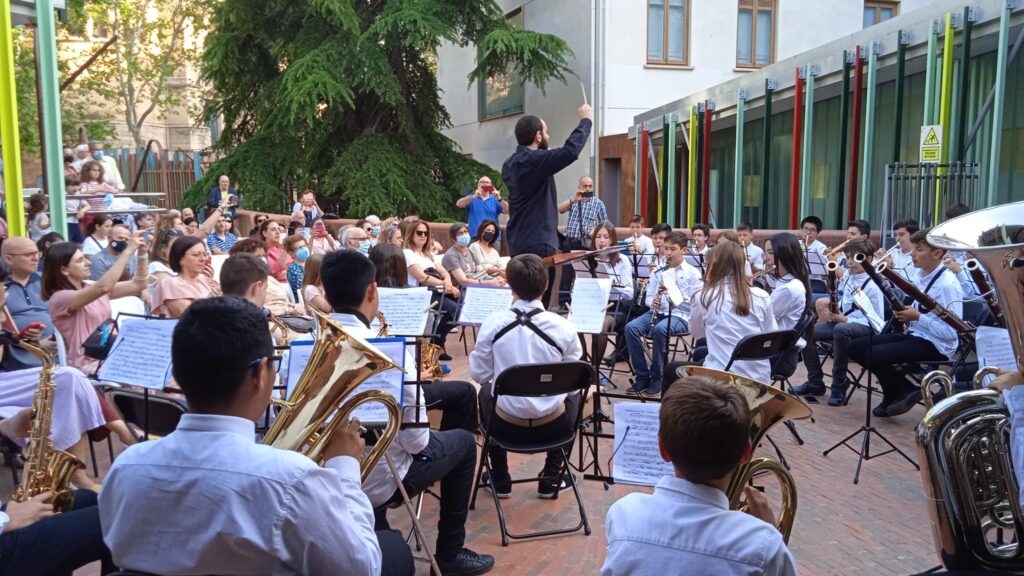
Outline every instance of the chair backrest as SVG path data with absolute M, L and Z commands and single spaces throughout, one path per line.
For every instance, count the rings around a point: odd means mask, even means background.
M 110 391 L 111 400 L 122 415 L 125 421 L 133 424 L 147 433 L 159 436 L 165 436 L 175 430 L 182 415 L 188 411 L 184 402 L 161 392 L 152 392 L 146 393 L 132 389 L 121 388 Z M 147 398 L 148 400 L 148 422 L 147 419 Z
M 793 346 L 796 347 L 799 341 L 808 331 L 811 325 L 817 321 L 817 315 L 813 308 L 805 311 L 796 325 L 794 326 L 793 331 L 795 335 L 793 342 Z
M 128 296 L 110 300 L 111 314 L 112 318 L 117 319 L 119 329 L 123 320 L 124 319 L 118 318 L 119 314 L 146 315 L 145 303 L 139 297 L 133 296 Z
M 990 310 L 985 302 L 980 300 L 966 301 L 962 302 L 963 310 L 963 320 L 969 322 L 975 326 L 979 326 L 985 323 L 990 315 Z
M 559 395 L 586 389 L 593 381 L 593 367 L 588 363 L 580 361 L 572 362 L 520 364 L 509 367 L 500 373 L 494 382 L 494 399 L 499 396 L 532 397 L 542 397 Z
M 53 333 L 55 340 L 58 358 L 58 365 L 65 367 L 67 366 L 67 351 L 66 344 L 59 330 L 54 329 Z
M 735 361 L 748 361 L 768 359 L 791 348 L 797 339 L 796 333 L 792 329 L 748 335 L 739 341 L 724 371 L 729 370 Z

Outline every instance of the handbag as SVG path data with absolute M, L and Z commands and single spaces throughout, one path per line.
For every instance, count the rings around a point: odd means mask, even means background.
M 290 315 L 276 316 L 280 320 L 291 330 L 297 333 L 308 333 L 313 331 L 315 326 L 314 319 L 303 316 Z
M 444 280 L 444 278 L 441 274 L 437 269 L 433 267 L 429 267 L 424 270 L 424 273 L 429 276 L 435 278 L 439 280 Z
M 112 347 L 117 335 L 117 325 L 113 319 L 106 320 L 89 335 L 83 343 L 83 351 L 85 355 L 93 359 L 102 360 L 106 359 Z

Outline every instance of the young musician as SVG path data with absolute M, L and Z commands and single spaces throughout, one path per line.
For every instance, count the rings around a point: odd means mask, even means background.
M 745 487 L 745 499 L 750 505 L 748 513 L 731 510 L 726 492 L 734 470 L 751 458 L 752 448 L 749 438 L 751 419 L 747 401 L 737 388 L 710 378 L 690 377 L 679 381 L 666 392 L 660 407 L 658 445 L 662 459 L 672 463 L 676 476 L 663 476 L 652 494 L 632 493 L 612 504 L 605 521 L 608 549 L 601 576 L 641 574 L 701 574 L 796 575 L 796 564 L 774 523 L 773 515 L 764 495 L 752 487 Z
M 691 234 L 694 244 L 694 246 L 691 251 L 706 258 L 709 247 L 707 243 L 710 237 L 710 229 L 706 224 L 698 223 L 691 228 Z
M 671 226 L 664 222 L 653 225 L 651 235 L 655 255 L 649 259 L 648 267 L 651 272 L 656 269 L 664 266 L 666 262 L 664 254 L 664 242 L 667 237 L 672 231 Z
M 893 269 L 912 282 L 916 281 L 921 273 L 914 264 L 913 255 L 915 248 L 912 237 L 919 229 L 918 222 L 914 218 L 896 222 L 893 226 L 894 235 L 900 248 L 893 253 L 889 262 Z
M 631 245 L 632 252 L 635 254 L 652 254 L 656 251 L 651 238 L 643 234 L 643 230 L 645 226 L 643 216 L 636 214 L 631 217 L 629 224 L 631 235 L 628 240 Z
M 765 268 L 764 257 L 764 251 L 753 243 L 753 237 L 754 227 L 749 223 L 743 223 L 735 228 L 740 244 L 743 248 L 746 259 L 748 263 L 747 270 L 748 275 L 755 273 Z
M 948 251 L 943 263 L 952 272 L 956 275 L 958 280 L 965 295 L 970 298 L 981 296 L 981 292 L 975 283 L 970 273 L 966 268 L 967 253 L 963 251 Z M 947 220 L 953 219 L 971 212 L 970 208 L 961 202 L 948 208 L 945 215 Z
M 684 261 L 686 240 L 682 232 L 677 232 L 668 235 L 664 242 L 666 264 L 652 273 L 648 286 L 646 302 L 650 310 L 627 324 L 625 330 L 627 347 L 636 379 L 629 391 L 655 397 L 661 395 L 663 370 L 669 335 L 688 332 L 691 307 L 690 300 L 702 287 L 701 275 L 695 268 Z M 651 362 L 649 367 L 643 345 L 643 336 L 651 335 L 653 341 Z M 681 302 L 672 301 L 667 292 L 667 283 L 673 283 L 681 294 Z
M 595 260 L 594 264 L 600 272 L 598 277 L 612 278 L 612 286 L 609 298 L 610 307 L 605 319 L 604 332 L 616 332 L 617 349 L 606 361 L 616 362 L 620 359 L 624 360 L 627 354 L 624 335 L 625 321 L 634 296 L 634 285 L 631 266 L 627 257 L 619 252 L 613 252 Z M 615 226 L 609 220 L 598 224 L 592 234 L 591 244 L 595 250 L 609 248 L 617 243 Z M 596 358 L 604 358 L 607 342 L 607 336 L 594 336 L 597 340 Z
M 761 289 L 749 287 L 744 272 L 746 260 L 743 249 L 735 242 L 721 242 L 709 251 L 707 274 L 704 281 L 704 287 L 694 299 L 690 327 L 691 335 L 695 338 L 706 338 L 708 355 L 704 362 L 705 367 L 721 370 L 727 365 L 738 342 L 747 335 L 778 330 L 769 295 Z M 771 378 L 771 369 L 769 360 L 739 361 L 732 364 L 731 371 L 761 382 L 769 382 Z
M 172 433 L 158 441 L 136 444 L 118 456 L 108 473 L 98 502 L 104 538 L 119 568 L 165 575 L 218 573 L 227 569 L 236 574 L 297 573 L 345 573 L 376 574 L 384 572 L 411 573 L 412 555 L 402 538 L 394 533 L 374 534 L 372 506 L 360 488 L 359 461 L 364 450 L 357 419 L 344 422 L 325 447 L 323 468 L 301 454 L 256 443 L 254 421 L 265 413 L 276 379 L 272 361 L 273 345 L 262 309 L 236 297 L 216 297 L 195 301 L 176 323 L 172 344 L 173 376 L 187 398 L 189 409 Z
M 813 307 L 808 268 L 803 247 L 795 237 L 788 233 L 781 233 L 773 236 L 766 246 L 772 264 L 776 267 L 775 273 L 779 280 L 770 295 L 773 312 L 779 330 L 795 330 L 805 314 L 809 314 Z M 786 350 L 772 360 L 773 372 L 787 377 L 793 373 L 799 361 L 799 353 L 794 350 Z M 805 347 L 804 333 L 798 335 L 797 348 Z
M 476 345 L 469 358 L 470 372 L 474 380 L 482 383 L 479 398 L 484 427 L 518 435 L 524 441 L 540 440 L 561 435 L 573 424 L 582 398 L 578 393 L 546 397 L 498 397 L 496 418 L 490 419 L 489 408 L 493 398 L 493 383 L 508 366 L 532 363 L 553 363 L 580 360 L 582 351 L 575 327 L 564 318 L 546 310 L 540 299 L 547 286 L 547 272 L 540 257 L 532 254 L 521 254 L 512 258 L 506 269 L 506 277 L 515 299 L 512 308 L 493 313 L 481 325 Z M 490 473 L 484 476 L 484 481 L 499 498 L 510 498 L 512 486 L 506 451 L 492 444 L 489 450 Z M 563 467 L 562 451 L 556 449 L 548 452 L 538 483 L 538 497 L 553 498 L 569 484 L 559 475 Z
M 874 373 L 883 389 L 883 401 L 873 409 L 873 414 L 880 417 L 900 415 L 910 410 L 920 398 L 920 389 L 897 370 L 896 365 L 904 363 L 948 360 L 954 355 L 959 345 L 959 337 L 956 331 L 932 311 L 920 312 L 918 301 L 903 310 L 894 312 L 894 316 L 908 327 L 905 334 L 885 334 L 868 338 L 859 338 L 850 344 L 849 357 Z M 927 242 L 927 230 L 919 230 L 911 236 L 913 262 L 918 271 L 914 285 L 958 317 L 962 317 L 963 292 L 954 275 L 941 265 L 945 250 L 932 247 Z
M 831 394 L 828 401 L 829 406 L 844 405 L 847 385 L 848 350 L 852 341 L 858 338 L 868 336 L 873 330 L 864 312 L 854 301 L 856 291 L 862 291 L 869 301 L 872 310 L 880 319 L 884 317 L 884 300 L 881 290 L 864 271 L 863 264 L 855 261 L 855 255 L 862 254 L 867 265 L 872 265 L 870 261 L 875 249 L 869 240 L 852 242 L 846 245 L 844 253 L 850 265 L 849 272 L 838 284 L 837 312 L 829 311 L 829 298 L 820 299 L 817 303 L 819 320 L 814 327 L 814 341 L 833 341 L 833 358 Z M 803 360 L 807 369 L 808 379 L 806 383 L 796 386 L 793 390 L 795 394 L 820 396 L 825 393 L 822 365 L 815 346 L 806 346 L 803 350 Z
M 822 220 L 818 216 L 811 215 L 804 218 L 800 223 L 801 229 L 800 231 L 802 246 L 806 251 L 824 254 L 827 249 L 826 245 L 817 239 L 823 226 Z
M 415 382 L 416 366 L 413 354 L 407 353 L 403 419 L 407 423 L 427 421 L 427 407 L 444 407 L 445 413 L 440 432 L 418 427 L 401 430 L 389 449 L 407 492 L 417 494 L 440 481 L 440 509 L 435 557 L 443 574 L 483 574 L 493 569 L 494 557 L 481 555 L 463 547 L 465 539 L 465 527 L 476 459 L 475 438 L 468 429 L 476 427 L 475 389 L 466 382 L 435 382 L 418 390 Z M 375 266 L 369 259 L 354 251 L 342 250 L 325 255 L 321 270 L 326 297 L 340 322 L 357 337 L 374 338 L 375 332 L 370 330 L 370 321 L 376 316 L 379 306 Z M 374 508 L 381 509 L 390 504 L 401 502 L 401 496 L 387 462 L 382 460 L 361 486 Z M 376 529 L 387 529 L 386 512 L 377 513 Z M 415 406 L 418 397 L 421 405 Z
M 869 239 L 871 230 L 870 223 L 866 220 L 860 219 L 856 219 L 848 222 L 846 234 L 846 240 L 851 241 L 861 241 Z

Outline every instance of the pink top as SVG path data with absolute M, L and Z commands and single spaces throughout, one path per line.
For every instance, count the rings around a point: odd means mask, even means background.
M 325 254 L 338 248 L 338 244 L 337 241 L 333 241 L 329 236 L 319 237 L 314 236 L 311 243 L 312 247 L 312 254 Z
M 317 285 L 310 284 L 303 287 L 302 292 L 304 302 L 308 303 L 312 300 L 318 296 L 324 296 L 323 292 Z
M 103 182 L 81 182 L 79 189 L 79 194 L 116 193 L 117 189 L 110 185 Z M 103 198 L 88 198 L 86 200 L 92 210 L 103 210 L 106 208 L 103 203 Z
M 73 311 L 69 309 L 70 301 L 76 291 L 71 289 L 57 291 L 49 300 L 49 311 L 54 325 L 64 339 L 67 350 L 67 361 L 69 366 L 76 368 L 87 374 L 92 374 L 97 370 L 99 361 L 85 356 L 82 347 L 86 339 L 105 321 L 111 318 L 111 311 L 109 295 L 105 294 L 81 308 Z
M 154 315 L 165 315 L 169 317 L 174 317 L 165 305 L 167 301 L 183 299 L 192 301 L 213 296 L 211 289 L 199 278 L 190 280 L 181 275 L 161 279 L 157 282 L 153 295 L 152 303 Z
M 268 244 L 266 249 L 267 253 L 267 259 L 271 275 L 281 282 L 287 282 L 286 273 L 288 266 L 292 263 L 292 258 L 283 248 L 283 246 L 272 246 Z

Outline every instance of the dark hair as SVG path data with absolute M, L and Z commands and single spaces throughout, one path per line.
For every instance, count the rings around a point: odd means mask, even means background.
M 265 262 L 249 253 L 239 253 L 228 257 L 222 265 L 220 277 L 220 285 L 224 296 L 232 296 L 243 297 L 251 285 L 260 280 L 266 280 L 270 273 L 269 266 Z
M 664 232 L 667 234 L 672 232 L 672 228 L 669 224 L 662 222 L 654 225 L 651 229 L 651 235 L 652 237 L 660 233 Z
M 95 233 L 95 231 L 105 223 L 112 220 L 110 216 L 105 214 L 97 214 L 92 221 L 88 226 L 88 235 L 91 235 Z
M 306 239 L 302 236 L 298 234 L 295 234 L 288 236 L 282 241 L 282 245 L 286 252 L 290 253 L 298 250 L 298 244 L 305 243 Z
M 403 250 L 389 243 L 378 243 L 369 250 L 368 257 L 376 268 L 375 278 L 379 287 L 399 288 L 406 287 L 408 283 L 408 271 Z
M 893 232 L 903 227 L 910 235 L 913 235 L 921 229 L 918 223 L 915 219 L 910 218 L 910 219 L 901 220 L 894 223 L 892 228 Z
M 596 237 L 599 231 L 603 230 L 608 234 L 611 245 L 615 245 L 618 241 L 617 233 L 615 225 L 611 222 L 606 220 L 597 223 L 591 234 L 590 238 L 592 246 L 596 244 Z M 606 255 L 605 257 L 612 266 L 617 265 L 621 256 L 620 252 L 616 251 Z
M 181 273 L 181 261 L 189 249 L 204 242 L 196 236 L 186 236 L 180 238 L 172 244 L 168 257 L 170 268 L 176 273 Z
M 343 309 L 355 309 L 362 305 L 368 287 L 375 282 L 376 269 L 372 261 L 357 251 L 349 250 L 337 250 L 325 255 L 321 268 L 321 277 L 326 299 L 335 311 Z
M 875 252 L 875 248 L 873 244 L 870 240 L 869 239 L 853 241 L 846 245 L 844 252 L 851 260 L 856 254 L 863 254 L 866 258 L 865 262 L 869 262 Z
M 468 225 L 463 222 L 456 222 L 451 224 L 449 228 L 449 236 L 452 241 L 456 240 L 459 230 L 466 229 L 468 233 Z
M 55 293 L 61 290 L 69 289 L 73 290 L 77 289 L 61 271 L 62 267 L 68 266 L 73 257 L 81 248 L 81 244 L 65 242 L 53 245 L 47 251 L 41 279 L 41 297 L 45 302 Z
M 771 244 L 776 265 L 781 264 L 786 270 L 803 284 L 805 289 L 805 311 L 813 309 L 813 299 L 809 279 L 809 268 L 801 244 L 794 235 L 785 232 L 776 234 L 771 237 Z
M 540 299 L 547 287 L 548 277 L 547 271 L 540 256 L 532 254 L 520 254 L 511 259 L 506 268 L 506 279 L 511 289 L 519 298 L 529 301 Z
M 741 231 L 747 231 L 753 233 L 754 229 L 753 225 L 748 222 L 744 222 L 736 226 L 735 230 L 737 233 Z
M 500 227 L 497 222 L 489 219 L 484 219 L 480 224 L 476 232 L 476 236 L 479 240 L 482 236 L 487 227 L 492 226 L 495 228 L 495 237 L 500 231 Z
M 229 255 L 233 255 L 237 254 L 246 253 L 252 254 L 259 250 L 266 251 L 266 245 L 262 240 L 254 238 L 247 238 L 238 241 L 229 251 Z
M 675 468 L 688 480 L 695 483 L 702 483 L 723 478 L 738 466 L 750 442 L 750 411 L 746 400 L 738 388 L 708 377 L 686 377 L 673 384 L 664 394 L 659 412 L 660 426 L 659 437 Z
M 99 174 L 97 182 L 101 182 L 103 178 L 105 170 L 101 162 L 94 160 L 90 160 L 83 163 L 80 168 L 80 174 L 86 177 L 86 182 L 91 182 L 93 181 L 88 179 L 91 169 L 95 167 L 99 169 Z
M 970 213 L 971 209 L 967 205 L 963 203 L 958 203 L 948 207 L 945 214 L 947 219 L 951 219 Z
M 66 186 L 80 186 L 81 181 L 79 176 L 76 174 L 65 174 L 64 181 Z
M 264 311 L 253 304 L 233 295 L 195 300 L 178 320 L 173 332 L 172 347 L 172 362 L 174 378 L 186 396 L 190 409 L 202 411 L 224 408 L 233 403 L 247 380 L 255 372 L 246 369 L 253 361 L 273 357 L 273 345 Z
M 687 239 L 685 235 L 682 231 L 677 230 L 667 235 L 663 242 L 670 242 L 678 246 L 683 247 L 687 246 Z
M 186 217 L 182 220 L 183 224 L 190 225 L 198 222 L 197 221 L 195 217 L 189 216 L 190 217 Z
M 28 219 L 30 220 L 34 219 L 36 215 L 42 212 L 46 209 L 47 201 L 48 201 L 47 197 L 43 192 L 38 192 L 29 197 Z
M 157 229 L 156 238 L 150 251 L 150 257 L 151 261 L 158 262 L 168 265 L 162 254 L 164 247 L 172 243 L 173 239 L 177 239 L 183 236 L 182 232 L 179 229 L 173 228 Z
M 6 264 L 2 261 L 0 261 L 0 284 L 4 283 L 8 280 L 9 276 L 9 270 Z
M 801 228 L 806 224 L 810 224 L 814 226 L 817 232 L 821 231 L 823 227 L 822 219 L 816 216 L 812 215 L 804 218 L 800 223 Z
M 856 227 L 862 235 L 868 236 L 871 232 L 871 228 L 870 224 L 867 220 L 859 219 L 855 219 L 848 222 L 847 228 L 852 227 Z
M 629 222 L 630 224 L 637 223 L 641 224 L 642 225 L 644 224 L 644 220 L 641 214 L 635 214 L 633 215 L 632 215 Z
M 37 248 L 44 258 L 49 245 L 56 243 L 65 241 L 64 237 L 60 233 L 54 232 L 49 232 L 51 233 L 44 234 L 36 243 Z
M 912 233 L 910 239 L 911 243 L 915 245 L 922 244 L 927 246 L 932 249 L 939 249 L 936 247 L 931 245 L 928 241 L 927 236 L 930 229 L 922 229 L 916 231 Z
M 516 138 L 518 144 L 524 146 L 528 146 L 534 142 L 537 132 L 543 129 L 542 121 L 539 117 L 532 115 L 525 115 L 518 120 L 514 130 Z
M 695 223 L 691 228 L 691 234 L 697 230 L 701 230 L 704 234 L 707 239 L 710 239 L 710 228 L 706 224 L 700 223 Z

